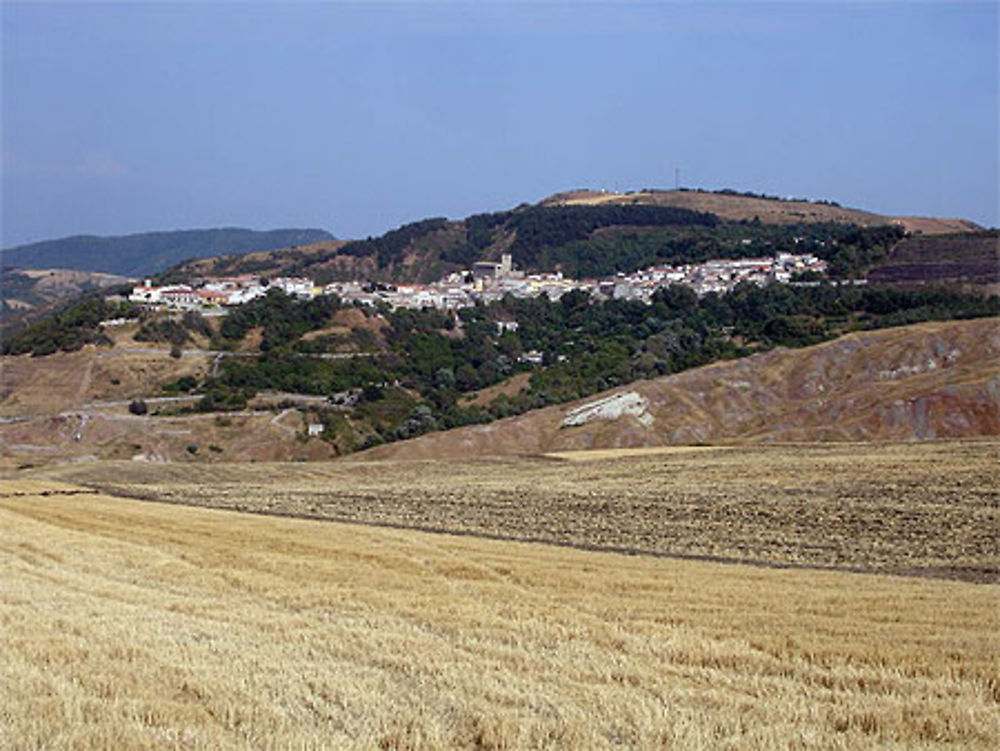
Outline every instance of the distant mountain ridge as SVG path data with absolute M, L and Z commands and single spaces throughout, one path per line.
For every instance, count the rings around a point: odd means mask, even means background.
M 241 228 L 216 228 L 188 230 L 147 232 L 120 236 L 101 236 L 81 235 L 17 246 L 2 251 L 2 266 L 26 269 L 67 269 L 107 273 L 133 277 L 151 275 L 191 258 L 208 258 L 221 255 L 236 255 L 331 241 L 335 239 L 329 232 L 319 229 L 282 229 L 259 231 Z

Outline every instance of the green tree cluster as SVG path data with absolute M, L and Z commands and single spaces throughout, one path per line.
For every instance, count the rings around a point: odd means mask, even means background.
M 679 208 L 638 204 L 591 206 L 535 206 L 516 212 L 507 223 L 517 233 L 510 251 L 516 263 L 524 268 L 544 268 L 552 262 L 546 263 L 546 248 L 558 248 L 574 242 L 587 240 L 595 230 L 607 227 L 673 227 L 694 226 L 715 227 L 719 221 L 716 215 Z
M 349 243 L 339 250 L 340 254 L 363 257 L 374 255 L 378 268 L 383 268 L 402 261 L 406 248 L 418 238 L 447 227 L 447 219 L 443 217 L 435 217 L 404 225 L 377 238 L 369 238 Z
M 134 336 L 135 340 L 141 342 L 151 342 L 168 343 L 178 346 L 182 345 L 190 341 L 190 335 L 188 329 L 180 322 L 172 318 L 156 318 L 147 321 L 140 327 Z
M 17 355 L 29 353 L 33 356 L 44 356 L 60 351 L 77 351 L 86 344 L 99 344 L 111 346 L 112 342 L 100 329 L 100 321 L 118 318 L 133 318 L 138 316 L 138 309 L 130 303 L 109 302 L 101 296 L 89 296 L 67 305 L 52 315 L 16 331 L 4 331 L 0 354 L 7 355 Z
M 298 301 L 274 287 L 265 295 L 233 309 L 223 322 L 219 332 L 222 339 L 232 342 L 242 340 L 249 330 L 256 327 L 264 327 L 261 349 L 267 351 L 289 346 L 304 334 L 327 325 L 332 317 L 342 307 L 339 298 L 334 295 L 319 296 L 306 301 Z

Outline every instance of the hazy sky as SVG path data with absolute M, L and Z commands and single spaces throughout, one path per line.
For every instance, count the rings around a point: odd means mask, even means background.
M 159 229 L 221 226 L 326 228 L 342 238 L 377 234 L 409 220 L 501 209 L 574 187 L 621 189 L 672 186 L 679 166 L 682 185 L 825 198 L 877 211 L 966 217 L 991 226 L 998 221 L 998 7 L 996 3 L 731 3 L 727 4 L 577 3 L 60 4 L 12 3 L 2 3 L 2 241 L 5 246 L 79 233 L 114 234 Z

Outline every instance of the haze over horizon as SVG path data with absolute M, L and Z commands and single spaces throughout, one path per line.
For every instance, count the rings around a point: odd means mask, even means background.
M 2 247 L 78 234 L 118 235 L 145 231 L 207 227 L 317 227 L 346 238 L 376 235 L 410 220 L 501 209 L 575 187 L 620 190 L 673 186 L 676 168 L 685 187 L 729 188 L 829 200 L 881 213 L 961 217 L 989 226 L 998 225 L 998 6 L 994 3 L 859 4 L 439 3 L 368 4 L 2 4 Z

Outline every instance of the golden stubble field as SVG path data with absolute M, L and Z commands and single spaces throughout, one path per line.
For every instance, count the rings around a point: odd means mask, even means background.
M 396 526 L 617 551 L 775 565 L 804 566 L 998 582 L 1000 575 L 1000 441 L 978 441 L 894 444 L 839 444 L 582 452 L 576 459 L 537 457 L 466 461 L 394 461 L 355 463 L 189 465 L 124 462 L 77 465 L 49 472 L 51 476 L 123 496 L 252 512 Z
M 6 480 L 0 498 L 0 745 L 12 749 L 631 748 L 734 749 L 995 748 L 1000 735 L 998 660 L 1000 640 L 999 586 L 937 579 L 765 568 L 634 556 L 397 529 L 255 515 L 127 500 L 43 478 Z

